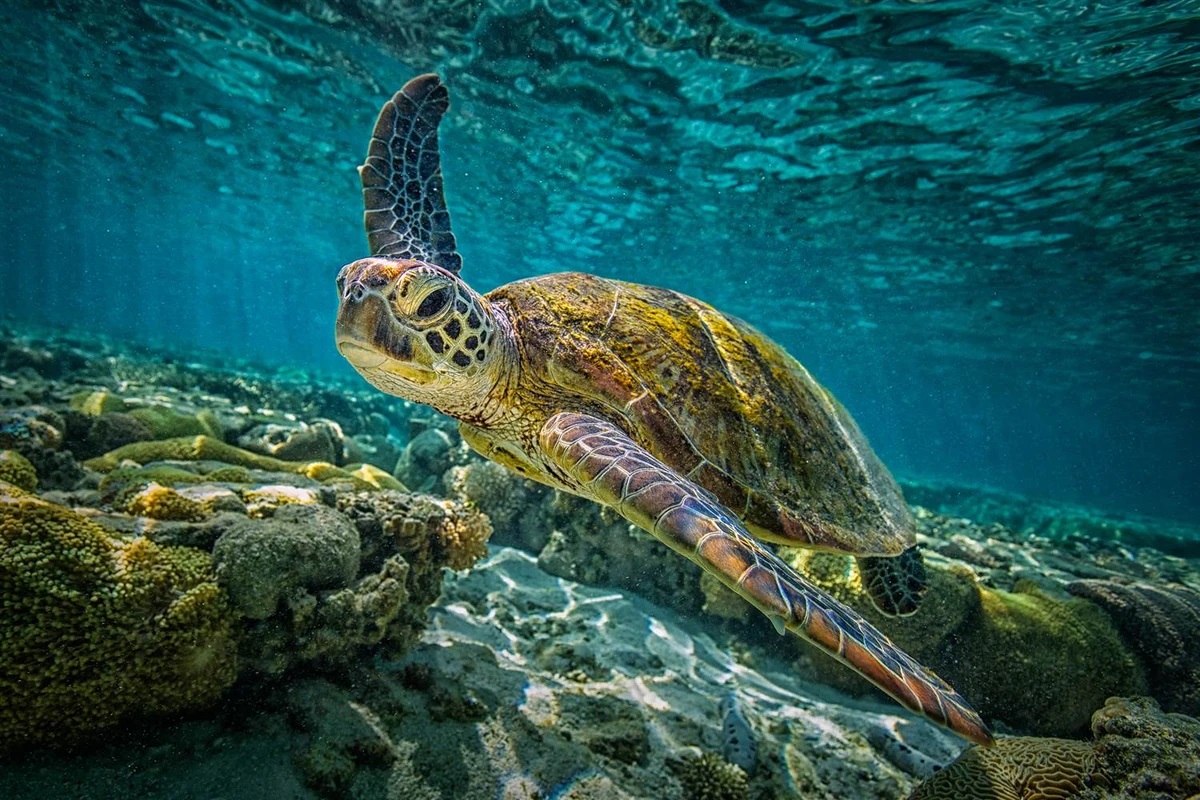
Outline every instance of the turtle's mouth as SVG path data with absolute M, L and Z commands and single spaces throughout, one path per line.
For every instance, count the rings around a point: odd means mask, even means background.
M 372 348 L 365 347 L 353 341 L 340 339 L 337 343 L 337 350 L 357 369 L 363 369 L 372 370 L 380 367 L 389 360 L 388 356 Z
M 420 385 L 426 384 L 434 380 L 438 374 L 433 370 L 411 362 L 398 360 L 372 347 L 363 346 L 355 341 L 347 339 L 336 342 L 338 350 L 356 370 L 364 373 L 381 372 L 397 376 L 408 382 Z

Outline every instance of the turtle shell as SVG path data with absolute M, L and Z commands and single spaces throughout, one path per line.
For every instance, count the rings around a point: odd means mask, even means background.
M 521 378 L 514 387 L 516 404 L 532 418 L 577 409 L 612 420 L 650 452 L 715 495 L 762 539 L 864 555 L 897 555 L 915 543 L 914 523 L 896 484 L 846 410 L 799 362 L 753 327 L 698 300 L 670 290 L 610 280 L 581 273 L 561 273 L 519 281 L 496 289 L 486 297 L 512 325 L 521 359 Z

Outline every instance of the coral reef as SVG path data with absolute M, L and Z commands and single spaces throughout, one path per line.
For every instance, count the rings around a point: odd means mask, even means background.
M 70 453 L 61 449 L 63 443 L 66 424 L 63 416 L 56 411 L 45 406 L 35 405 L 0 411 L 0 450 L 12 450 L 21 454 L 32 464 L 38 475 L 40 487 L 44 489 L 73 489 L 85 475 Z
M 1188 716 L 1163 713 L 1153 699 L 1141 697 L 1129 698 L 1113 697 L 1092 716 L 1091 726 L 1094 742 L 1030 737 L 1001 738 L 991 747 L 971 746 L 958 760 L 918 786 L 907 800 L 1060 800 L 1067 797 L 1077 800 L 1134 800 L 1139 797 L 1160 800 L 1188 800 L 1200 793 L 1200 721 Z
M 376 488 L 404 492 L 408 490 L 405 485 L 383 469 L 369 463 L 367 464 L 351 464 L 346 467 L 352 476 Z
M 134 443 L 121 447 L 102 456 L 89 460 L 84 464 L 90 469 L 107 473 L 127 461 L 143 464 L 159 461 L 190 461 L 209 460 L 231 465 L 276 472 L 299 472 L 303 466 L 293 462 L 288 462 L 240 449 L 208 435 L 196 435 Z
M 1147 583 L 1092 579 L 1073 582 L 1066 587 L 1070 593 L 1097 603 L 1114 621 L 1122 638 L 1138 658 L 1147 675 L 1150 693 L 1168 710 L 1191 715 L 1200 715 L 1200 592 L 1182 584 L 1152 585 Z
M 37 472 L 30 461 L 18 452 L 13 450 L 2 450 L 0 454 L 0 481 L 6 482 L 28 492 L 32 492 L 37 488 L 38 480 Z
M 145 465 L 161 461 L 220 461 L 222 465 L 280 473 L 297 474 L 322 482 L 344 482 L 353 488 L 375 488 L 369 483 L 340 468 L 326 462 L 289 462 L 244 450 L 207 435 L 131 443 L 84 463 L 87 468 L 106 474 L 129 462 Z
M 1097 755 L 1091 742 L 1051 738 L 1017 737 L 998 740 L 992 747 L 971 746 L 959 759 L 919 786 L 907 800 L 1061 800 L 1077 796 L 1099 772 Z
M 226 531 L 213 547 L 213 559 L 218 580 L 227 591 L 235 607 L 249 619 L 264 619 L 273 613 L 281 600 L 303 590 L 343 588 L 353 581 L 359 570 L 360 544 L 358 531 L 345 517 L 333 510 L 319 505 L 288 504 L 280 507 L 270 519 L 248 519 Z
M 229 579 L 231 594 L 256 622 L 249 625 L 241 651 L 244 659 L 256 673 L 279 674 L 298 664 L 344 672 L 369 651 L 397 658 L 413 645 L 425 625 L 425 612 L 440 593 L 443 567 L 469 564 L 485 550 L 486 534 L 490 529 L 485 516 L 455 503 L 393 490 L 338 494 L 337 511 L 317 505 L 279 505 L 272 520 L 238 522 L 218 541 L 214 554 L 221 580 Z M 335 546 L 326 539 L 335 528 L 337 541 L 348 544 L 347 527 L 353 533 L 358 561 L 350 571 L 348 546 L 342 554 L 341 569 L 331 570 L 335 557 L 318 551 Z M 264 551 L 258 559 L 246 559 L 234 573 L 225 572 L 227 555 L 243 548 L 249 540 Z M 303 578 L 316 570 L 321 580 Z M 275 544 L 276 539 L 292 539 L 292 543 Z M 275 523 L 266 536 L 262 527 Z
M 466 464 L 453 467 L 445 473 L 445 481 L 449 496 L 472 503 L 489 516 L 495 529 L 504 529 L 514 523 L 526 506 L 526 487 L 527 481 L 501 465 L 494 462 L 473 458 Z
M 0 483 L 0 584 L 3 588 L 4 630 L 0 645 L 0 748 L 40 743 L 71 744 L 132 715 L 175 712 L 207 706 L 234 682 L 235 672 L 234 616 L 223 593 L 215 583 L 208 554 L 188 548 L 161 547 L 145 539 L 122 540 L 78 514 Z
M 1114 697 L 1093 715 L 1092 726 L 1098 760 L 1111 786 L 1100 789 L 1090 789 L 1080 793 L 1077 800 L 1134 800 L 1140 798 L 1165 798 L 1189 800 L 1200 794 L 1200 720 L 1180 714 L 1162 712 L 1154 699 L 1142 697 L 1124 698 Z
M 1003 720 L 1018 729 L 1044 735 L 1073 734 L 1085 729 L 1093 709 L 1115 694 L 1145 691 L 1145 679 L 1107 617 L 1093 604 L 1076 599 L 1059 600 L 1027 586 L 1014 593 L 980 588 L 981 614 L 966 624 L 948 641 L 949 651 L 933 663 L 945 665 L 940 672 L 986 716 Z
M 706 752 L 694 757 L 685 759 L 679 770 L 679 780 L 682 787 L 684 800 L 749 800 L 749 790 L 746 775 L 740 767 L 729 763 L 716 754 Z
M 185 497 L 171 488 L 153 482 L 122 498 L 119 505 L 129 514 L 158 520 L 169 520 L 198 522 L 208 517 L 212 511 L 212 505 Z

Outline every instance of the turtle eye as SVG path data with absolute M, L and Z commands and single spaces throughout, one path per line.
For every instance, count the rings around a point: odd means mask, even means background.
M 422 301 L 416 311 L 416 316 L 423 318 L 428 318 L 433 316 L 444 310 L 450 302 L 452 293 L 450 287 L 442 287 L 428 294 Z

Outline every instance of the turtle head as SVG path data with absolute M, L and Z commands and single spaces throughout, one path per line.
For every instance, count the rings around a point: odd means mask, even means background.
M 495 355 L 499 347 L 495 321 L 487 302 L 453 273 L 427 262 L 371 257 L 344 266 L 336 280 L 340 303 L 336 323 L 337 349 L 366 380 L 387 393 L 424 403 L 456 415 L 471 410 L 460 406 L 472 400 L 478 403 L 495 382 Z

